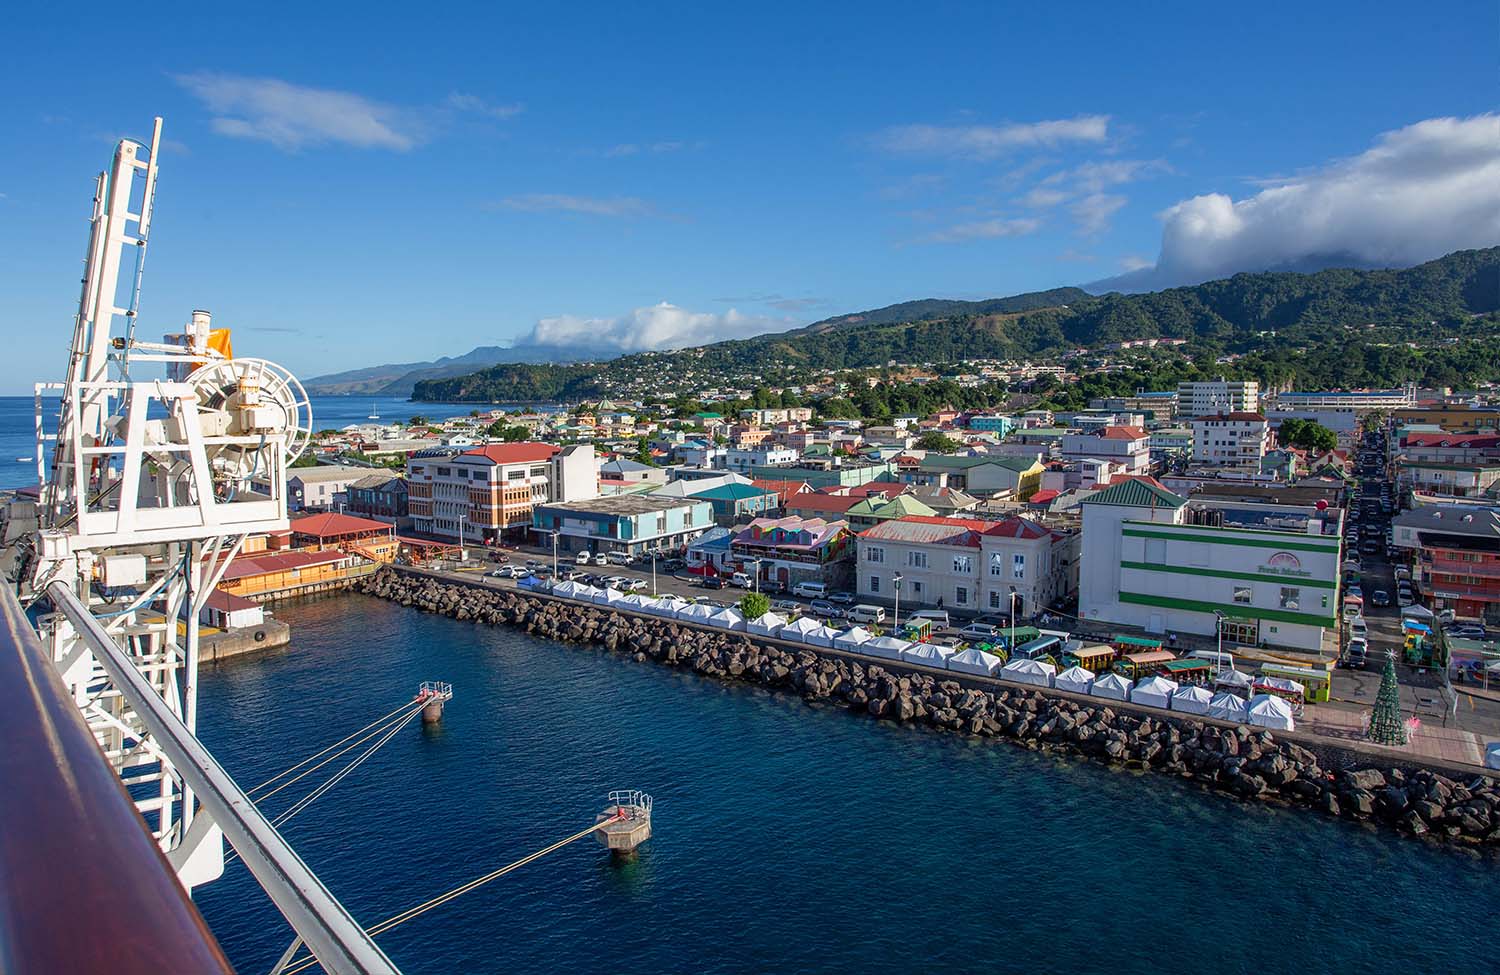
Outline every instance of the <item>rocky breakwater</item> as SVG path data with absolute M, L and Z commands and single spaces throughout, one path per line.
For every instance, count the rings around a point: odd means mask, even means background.
M 748 636 L 511 591 L 456 584 L 384 570 L 355 584 L 356 591 L 429 612 L 495 625 L 510 625 L 551 640 L 593 645 L 637 659 L 690 668 L 705 677 L 745 681 L 802 695 L 806 700 L 842 706 L 860 715 L 983 737 L 1006 739 L 1033 750 L 1064 752 L 1114 764 L 1178 776 L 1244 800 L 1277 802 L 1389 827 L 1408 834 L 1500 849 L 1500 781 L 1477 773 L 1461 780 L 1419 767 L 1349 768 L 1336 773 L 1322 767 L 1313 752 L 1265 731 L 1165 714 L 1155 715 L 1031 689 L 958 680 L 869 663 L 835 653 L 753 640 Z

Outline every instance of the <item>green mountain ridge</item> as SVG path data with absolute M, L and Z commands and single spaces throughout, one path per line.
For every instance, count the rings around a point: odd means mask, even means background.
M 1310 353 L 1351 341 L 1340 326 L 1400 326 L 1409 341 L 1472 325 L 1474 318 L 1500 312 L 1500 247 L 1457 252 L 1413 268 L 1377 270 L 1330 269 L 1313 273 L 1246 273 L 1193 286 L 1148 293 L 1090 295 L 1080 289 L 1060 289 L 977 302 L 928 299 L 832 318 L 797 330 L 679 350 L 625 356 L 607 362 L 572 365 L 503 364 L 467 375 L 416 382 L 413 398 L 437 401 L 573 400 L 607 395 L 614 385 L 641 374 L 672 375 L 687 370 L 726 378 L 825 369 L 881 367 L 890 362 L 943 364 L 972 359 L 1043 359 L 1073 350 L 1149 338 L 1181 338 L 1198 353 L 1227 352 L 1275 357 L 1291 347 Z M 1485 327 L 1478 337 L 1494 342 L 1495 330 Z

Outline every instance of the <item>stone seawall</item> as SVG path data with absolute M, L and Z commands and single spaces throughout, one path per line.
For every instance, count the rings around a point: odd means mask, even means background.
M 353 590 L 421 610 L 492 625 L 509 625 L 552 640 L 601 646 L 611 652 L 688 669 L 705 676 L 747 682 L 800 694 L 807 700 L 838 703 L 861 715 L 1014 742 L 1029 749 L 1077 754 L 1101 761 L 1180 776 L 1248 801 L 1274 801 L 1385 826 L 1403 833 L 1500 850 L 1500 782 L 1477 771 L 1371 762 L 1371 756 L 1326 740 L 1298 744 L 1308 736 L 1286 735 L 1125 704 L 915 668 L 838 652 L 804 647 L 551 598 L 386 569 L 357 583 Z

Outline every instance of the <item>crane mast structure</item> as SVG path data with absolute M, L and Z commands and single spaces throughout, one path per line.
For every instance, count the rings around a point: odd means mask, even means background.
M 111 167 L 96 178 L 85 270 L 64 382 L 36 384 L 36 428 L 41 504 L 23 595 L 40 602 L 49 586 L 61 582 L 125 652 L 167 709 L 195 732 L 200 613 L 248 535 L 288 528 L 285 469 L 306 444 L 312 422 L 306 392 L 288 371 L 262 359 L 230 357 L 227 333 L 213 332 L 207 312 L 195 312 L 184 330 L 156 343 L 135 336 L 140 286 L 156 188 L 162 120 L 155 118 L 149 145 L 126 139 L 117 144 Z M 223 872 L 223 835 L 211 817 L 198 815 L 200 805 L 178 769 L 156 744 L 139 708 L 115 685 L 65 613 L 52 612 L 37 619 L 66 685 L 166 855 L 189 890 Z M 53 431 L 48 431 L 48 396 L 61 395 Z M 135 250 L 134 274 L 125 274 L 127 251 Z

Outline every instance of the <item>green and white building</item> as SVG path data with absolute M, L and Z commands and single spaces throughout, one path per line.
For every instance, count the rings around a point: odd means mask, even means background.
M 1189 501 L 1146 477 L 1123 480 L 1082 500 L 1083 543 L 1079 595 L 1079 617 L 1094 622 L 1138 627 L 1155 634 L 1223 635 L 1226 645 L 1234 643 L 1283 647 L 1316 652 L 1323 647 L 1325 632 L 1338 629 L 1341 516 L 1337 507 L 1273 505 L 1229 501 Z

